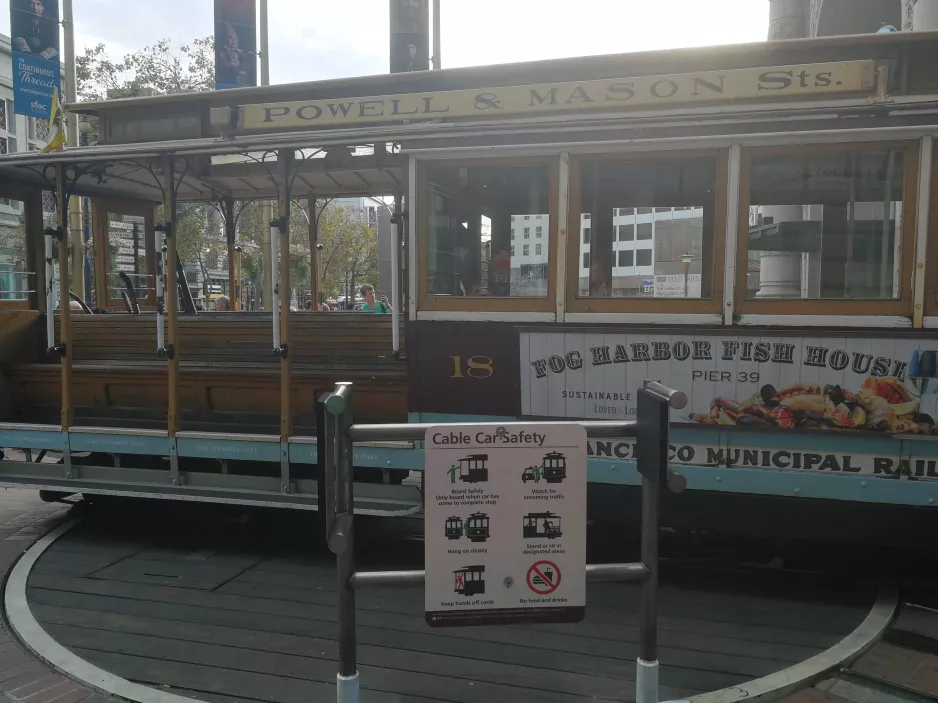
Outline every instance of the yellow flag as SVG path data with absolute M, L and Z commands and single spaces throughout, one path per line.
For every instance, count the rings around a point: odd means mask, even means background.
M 50 141 L 41 151 L 45 153 L 62 150 L 66 143 L 66 134 L 64 122 L 64 112 L 61 105 L 57 88 L 53 88 L 53 93 L 49 119 L 50 131 Z

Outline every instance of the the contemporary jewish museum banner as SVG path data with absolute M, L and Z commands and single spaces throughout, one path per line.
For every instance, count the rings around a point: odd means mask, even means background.
M 215 0 L 216 89 L 257 86 L 257 53 L 256 0 Z
M 429 70 L 429 0 L 390 0 L 390 69 L 391 73 Z
M 53 92 L 61 93 L 59 14 L 58 0 L 10 0 L 13 63 L 14 113 L 48 120 L 51 111 Z

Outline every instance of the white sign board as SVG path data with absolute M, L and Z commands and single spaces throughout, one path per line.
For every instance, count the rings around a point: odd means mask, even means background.
M 685 274 L 670 274 L 666 275 L 656 275 L 654 279 L 654 298 L 682 298 L 697 299 L 701 297 L 701 274 L 688 274 L 685 278 Z
M 884 434 L 938 434 L 938 341 L 907 336 L 891 338 L 853 336 L 789 336 L 758 334 L 600 334 L 573 332 L 523 332 L 520 337 L 522 414 L 566 418 L 633 419 L 636 411 L 635 391 L 647 379 L 656 379 L 688 394 L 688 408 L 672 412 L 672 421 L 714 426 L 740 426 L 777 429 L 860 430 Z
M 426 622 L 431 626 L 488 625 L 521 622 L 573 622 L 582 619 L 585 609 L 586 525 L 586 464 L 587 442 L 585 429 L 578 425 L 490 424 L 431 427 L 425 435 L 425 480 Z

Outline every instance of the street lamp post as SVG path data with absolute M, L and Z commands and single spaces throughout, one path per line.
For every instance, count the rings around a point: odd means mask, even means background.
M 684 298 L 687 298 L 689 293 L 689 270 L 693 257 L 690 253 L 681 254 L 681 261 L 683 266 L 684 280 Z

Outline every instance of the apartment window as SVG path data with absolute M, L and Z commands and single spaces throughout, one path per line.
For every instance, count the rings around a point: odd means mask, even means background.
M 586 226 L 583 230 L 583 244 L 589 244 L 591 235 L 591 228 Z
M 515 229 L 513 228 L 511 228 L 511 235 L 513 239 L 515 235 Z
M 468 162 L 430 164 L 420 170 L 421 187 L 426 189 L 426 208 L 419 224 L 422 235 L 420 257 L 425 295 L 419 304 L 425 309 L 485 309 L 481 300 L 470 305 L 456 298 L 547 298 L 549 266 L 536 267 L 522 274 L 512 256 L 529 256 L 531 247 L 525 244 L 519 253 L 513 250 L 512 220 L 534 219 L 550 228 L 550 165 L 544 163 L 512 164 Z M 540 309 L 541 303 L 526 305 L 520 304 L 518 309 Z M 524 240 L 530 239 L 530 227 L 525 225 L 522 235 Z M 544 250 L 546 265 L 550 251 Z
M 535 234 L 536 238 L 542 238 L 542 226 L 536 226 L 535 230 Z
M 7 101 L 0 100 L 0 129 L 4 130 L 8 130 L 7 114 Z
M 580 161 L 580 207 L 589 207 L 591 220 L 595 221 L 595 234 L 589 244 L 589 265 L 581 269 L 576 286 L 577 297 L 594 300 L 571 303 L 571 311 L 614 311 L 613 298 L 674 297 L 670 285 L 658 286 L 657 281 L 671 283 L 670 279 L 683 277 L 686 266 L 681 256 L 692 252 L 694 256 L 688 272 L 692 283 L 688 298 L 712 298 L 717 195 L 719 190 L 718 155 L 689 158 L 683 157 L 662 158 L 626 157 L 617 158 L 585 157 Z M 672 210 L 678 207 L 699 208 L 694 214 L 674 219 Z M 695 310 L 704 310 L 717 303 L 708 301 L 706 306 L 697 304 Z M 585 253 L 586 238 L 580 244 L 580 255 Z M 632 266 L 643 268 L 642 273 L 631 273 Z M 649 286 L 647 280 L 653 274 L 656 284 Z M 633 199 L 639 202 L 626 207 L 621 206 Z M 655 218 L 649 216 L 656 212 L 665 213 Z M 599 300 L 609 298 L 608 304 Z M 641 248 L 634 248 L 636 240 Z
M 586 220 L 590 220 L 591 217 L 589 213 L 587 213 L 583 215 L 582 218 Z
M 4 105 L 4 109 L 6 116 L 6 127 L 5 127 L 10 134 L 17 134 L 17 119 L 14 110 L 13 101 L 0 101 L 0 104 Z
M 510 252 L 511 257 L 515 256 L 515 246 L 513 245 L 511 245 Z
M 0 137 L 0 154 L 5 154 L 10 153 L 8 150 L 8 142 L 7 138 Z
M 587 270 L 590 266 L 590 252 L 586 252 L 582 254 L 582 267 Z
M 542 244 L 539 243 L 535 245 L 535 254 L 539 256 L 542 254 Z
M 797 152 L 754 154 L 750 160 L 750 222 L 744 248 L 751 276 L 747 276 L 746 297 L 755 301 L 779 299 L 844 300 L 898 300 L 902 294 L 903 270 L 903 214 L 906 209 L 902 193 L 906 160 L 903 148 L 837 149 L 814 148 Z
M 7 137 L 8 147 L 8 153 L 17 153 L 17 140 L 13 137 Z

